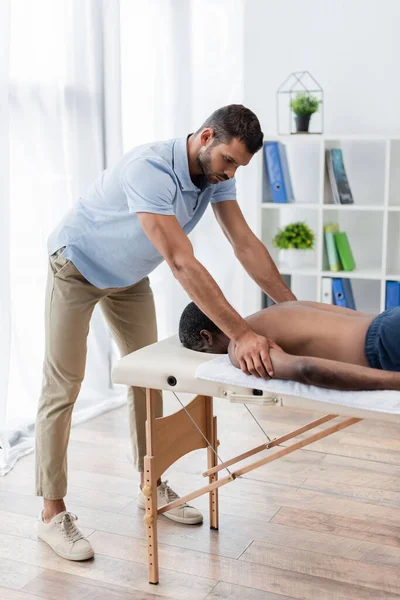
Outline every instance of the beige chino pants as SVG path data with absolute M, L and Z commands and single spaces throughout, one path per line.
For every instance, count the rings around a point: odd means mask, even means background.
M 72 410 L 79 393 L 85 370 L 87 342 L 90 320 L 95 306 L 99 302 L 122 356 L 157 341 L 157 330 L 153 295 L 147 277 L 130 287 L 98 289 L 86 280 L 70 260 L 63 258 L 61 249 L 50 258 L 46 297 L 45 324 L 45 355 L 43 369 L 43 380 L 36 424 L 36 495 L 51 499 L 61 499 L 67 494 L 67 450 L 70 433 Z M 130 387 L 128 393 L 128 408 L 132 446 L 136 468 L 143 472 L 143 460 L 145 453 L 145 429 L 146 411 L 145 388 Z M 158 392 L 156 416 L 162 416 L 162 394 Z

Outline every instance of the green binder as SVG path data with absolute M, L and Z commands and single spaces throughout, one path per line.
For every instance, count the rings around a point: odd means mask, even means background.
M 345 271 L 350 271 L 354 270 L 356 265 L 351 249 L 347 235 L 345 232 L 334 232 L 334 238 L 339 255 L 342 264 Z
M 330 270 L 336 272 L 342 270 L 342 267 L 338 253 L 335 242 L 334 235 L 339 229 L 338 224 L 329 224 L 324 226 L 324 233 L 326 248 Z

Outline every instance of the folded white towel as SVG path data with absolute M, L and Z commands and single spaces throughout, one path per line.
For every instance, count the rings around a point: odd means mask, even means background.
M 221 383 L 235 385 L 247 388 L 264 390 L 276 394 L 297 396 L 322 402 L 386 413 L 400 414 L 400 392 L 388 390 L 380 391 L 342 391 L 326 389 L 319 387 L 306 385 L 291 381 L 273 379 L 268 381 L 251 375 L 247 375 L 232 365 L 227 355 L 222 355 L 212 360 L 203 363 L 197 368 L 196 378 L 214 381 Z

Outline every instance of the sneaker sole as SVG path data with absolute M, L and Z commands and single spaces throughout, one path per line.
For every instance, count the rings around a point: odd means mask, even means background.
M 73 556 L 65 554 L 62 552 L 58 551 L 52 547 L 49 543 L 38 535 L 38 539 L 43 543 L 44 543 L 50 548 L 59 556 L 67 560 L 76 561 L 82 561 L 87 560 L 93 557 L 94 555 L 94 551 L 88 552 L 87 553 Z
M 161 515 L 175 522 L 177 522 L 183 524 L 194 525 L 199 524 L 203 522 L 203 518 L 201 517 L 197 517 L 190 519 L 183 519 L 174 515 L 170 514 L 167 510 L 167 512 Z M 145 505 L 140 504 L 140 501 L 137 501 L 137 503 L 138 507 L 144 510 L 145 510 Z

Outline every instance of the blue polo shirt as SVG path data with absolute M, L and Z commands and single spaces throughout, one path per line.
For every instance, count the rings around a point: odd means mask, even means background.
M 63 256 L 71 261 L 89 282 L 101 289 L 130 286 L 144 278 L 162 262 L 163 258 L 146 236 L 135 213 L 144 212 L 165 215 L 175 215 L 186 234 L 193 230 L 210 203 L 236 199 L 236 188 L 234 179 L 215 184 L 205 184 L 201 190 L 192 181 L 189 173 L 186 138 L 177 138 L 172 140 L 146 144 L 130 150 L 111 168 L 104 171 L 89 188 L 84 196 L 80 198 L 49 237 L 48 250 L 50 255 L 65 245 Z

